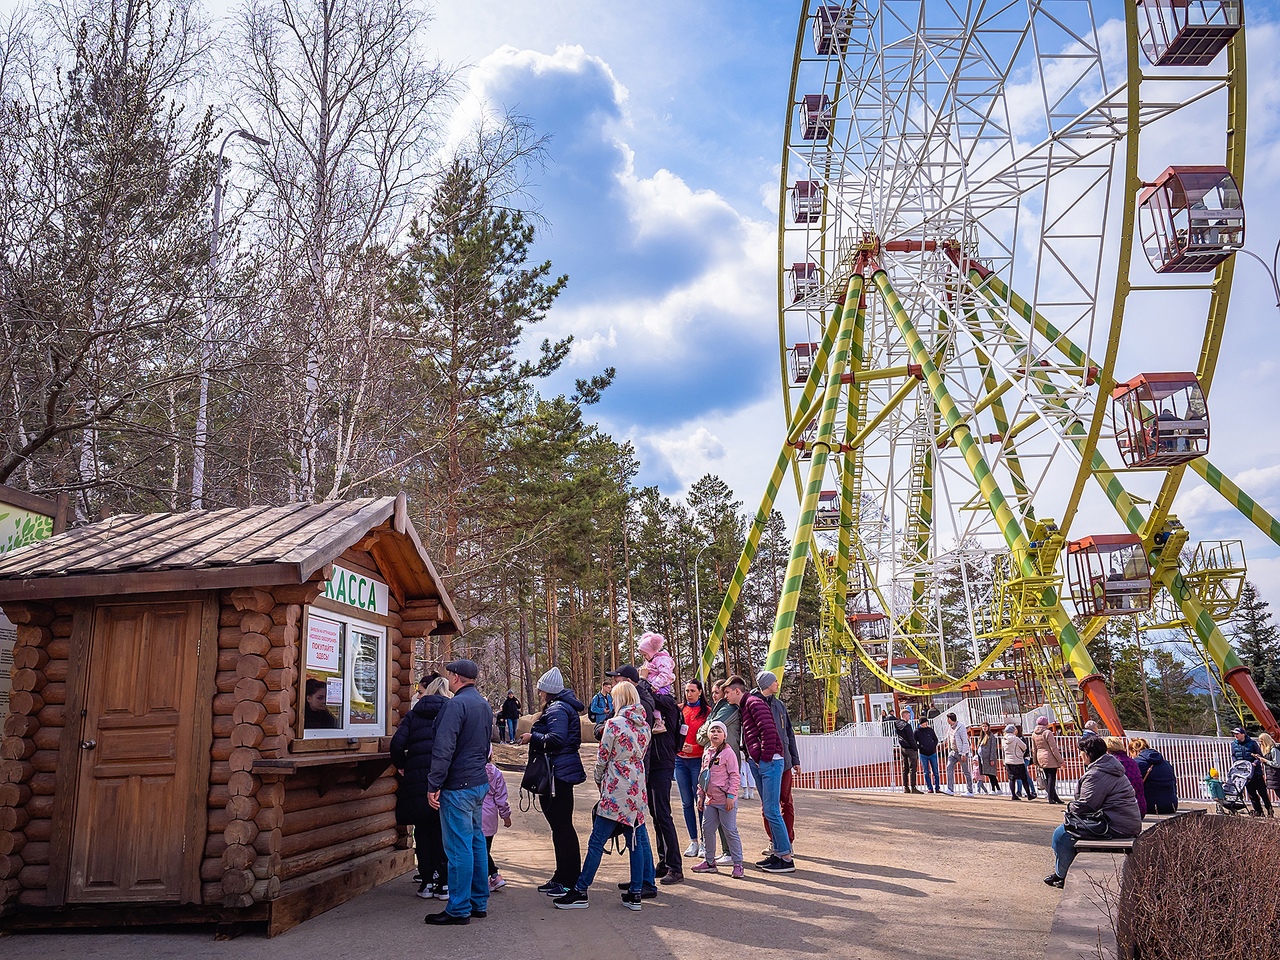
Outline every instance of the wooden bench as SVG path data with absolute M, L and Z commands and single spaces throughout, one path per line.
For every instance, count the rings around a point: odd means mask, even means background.
M 1129 855 L 1132 851 L 1136 838 L 1112 838 L 1114 839 L 1091 840 L 1076 840 L 1075 849 L 1077 854 L 1090 852 Z

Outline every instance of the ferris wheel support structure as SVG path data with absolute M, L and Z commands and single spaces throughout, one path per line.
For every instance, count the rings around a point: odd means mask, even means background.
M 1073 594 L 1086 619 L 1078 631 L 1062 605 L 1059 557 L 1089 543 L 1128 543 L 1146 570 L 1124 575 L 1169 598 L 1216 667 L 1270 730 L 1276 724 L 1214 618 L 1225 616 L 1221 594 L 1195 595 L 1210 580 L 1202 567 L 1183 577 L 1176 556 L 1188 537 L 1170 509 L 1188 464 L 1279 543 L 1280 525 L 1206 461 L 1208 422 L 1152 432 L 1149 438 L 1203 437 L 1160 447 L 1161 457 L 1135 465 L 1133 435 L 1119 448 L 1127 468 L 1161 467 L 1159 492 L 1147 501 L 1130 494 L 1099 450 L 1109 399 L 1137 385 L 1191 378 L 1207 397 L 1220 351 L 1232 278 L 1231 250 L 1243 244 L 1244 46 L 1239 0 L 1205 0 L 1196 38 L 1220 37 L 1188 61 L 1185 42 L 1172 58 L 1151 45 L 1153 22 L 1188 16 L 1155 0 L 1123 4 L 1126 64 L 1119 84 L 1108 73 L 1092 0 L 1039 0 L 1025 8 L 979 2 L 964 9 L 931 0 L 804 1 L 793 63 L 779 198 L 779 352 L 787 435 L 702 658 L 705 673 L 713 664 L 788 466 L 802 503 L 765 666 L 782 679 L 807 562 L 814 561 L 823 605 L 821 640 L 806 640 L 806 664 L 826 685 L 824 711 L 833 723 L 843 666 L 860 661 L 885 687 L 919 697 L 960 688 L 993 667 L 1012 669 L 1004 657 L 1023 639 L 1046 697 L 1066 666 L 1114 733 L 1120 723 L 1086 647 L 1104 621 L 1096 594 L 1083 602 L 1073 556 Z M 1115 372 L 1126 313 L 1143 321 L 1142 296 L 1209 300 L 1195 374 L 1145 374 L 1118 387 Z M 1226 166 L 1171 166 L 1152 184 L 1139 175 L 1141 131 L 1220 94 L 1226 101 Z M 976 664 L 950 672 L 942 600 L 942 576 L 958 579 Z M 1130 532 L 1066 542 L 1082 506 L 1101 503 L 1088 478 L 1096 480 Z M 1177 208 L 1192 221 L 1173 238 L 1175 208 L 1154 206 L 1167 184 L 1219 192 L 1213 218 Z M 1134 273 L 1137 237 L 1155 273 L 1192 274 L 1151 280 Z M 990 578 L 968 571 L 969 556 L 989 557 Z M 1208 64 L 1225 49 L 1225 73 L 1181 69 Z M 1061 720 L 1072 724 L 1073 702 L 1052 700 Z M 914 685 L 896 675 L 898 662 L 917 665 Z M 830 469 L 836 490 L 821 489 Z M 811 25 L 815 52 L 804 52 Z

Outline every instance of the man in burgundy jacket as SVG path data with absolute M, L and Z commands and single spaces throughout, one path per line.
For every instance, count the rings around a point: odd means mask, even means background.
M 747 683 L 741 676 L 733 676 L 724 691 L 729 701 L 741 707 L 743 747 L 760 792 L 764 816 L 769 826 L 774 853 L 755 864 L 763 870 L 772 873 L 788 873 L 795 871 L 788 832 L 781 812 L 780 797 L 782 774 L 785 762 L 783 745 L 772 711 L 764 698 L 756 693 L 748 693 Z M 762 685 L 775 677 L 771 672 L 764 672 L 758 682 Z

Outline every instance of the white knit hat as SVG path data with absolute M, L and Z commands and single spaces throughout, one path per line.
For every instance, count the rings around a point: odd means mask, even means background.
M 565 688 L 565 686 L 561 672 L 558 667 L 551 667 L 539 680 L 536 687 L 539 691 L 554 695 L 561 693 Z

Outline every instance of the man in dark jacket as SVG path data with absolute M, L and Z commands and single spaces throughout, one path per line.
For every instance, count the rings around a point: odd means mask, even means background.
M 902 766 L 904 793 L 917 794 L 922 792 L 917 789 L 917 773 L 919 754 L 915 732 L 907 720 L 905 711 L 893 720 L 894 731 L 898 739 L 902 760 Z
M 521 702 L 515 695 L 513 690 L 508 690 L 506 698 L 501 706 L 499 715 L 502 721 L 503 741 L 514 745 L 516 739 L 516 730 L 518 721 L 521 715 Z
M 779 682 L 774 674 L 766 671 L 759 676 L 769 678 L 759 691 L 769 705 L 783 748 L 783 770 L 779 798 L 781 812 L 792 846 L 795 840 L 794 807 L 792 792 L 793 775 L 800 772 L 797 740 L 786 706 L 777 694 L 780 686 Z M 768 832 L 768 822 L 766 818 L 765 825 Z
M 1231 748 L 1233 761 L 1247 760 L 1253 764 L 1253 771 L 1246 785 L 1247 794 L 1253 804 L 1253 816 L 1262 817 L 1264 805 L 1269 816 L 1272 812 L 1272 806 L 1265 782 L 1261 760 L 1261 750 L 1256 740 L 1249 736 L 1245 728 L 1237 727 L 1232 731 L 1234 739 Z
M 486 766 L 489 754 L 493 715 L 490 705 L 475 687 L 479 667 L 472 661 L 461 658 L 445 666 L 453 698 L 441 709 L 437 718 L 428 785 L 430 805 L 440 810 L 443 842 L 449 862 L 449 900 L 445 911 L 425 917 L 428 924 L 468 924 L 470 916 L 486 917 L 488 897 L 488 852 L 482 828 L 482 803 L 488 788 Z
M 914 740 L 923 769 L 923 774 L 927 792 L 935 794 L 940 790 L 940 768 L 937 753 L 939 741 L 927 718 L 922 717 L 918 722 L 914 735 Z
M 794 872 L 789 835 L 781 812 L 780 795 L 785 749 L 772 712 L 765 698 L 758 693 L 748 693 L 746 681 L 740 675 L 730 679 L 725 691 L 731 702 L 739 705 L 742 713 L 744 751 L 760 792 L 762 807 L 772 840 L 773 853 L 755 864 L 764 871 L 774 873 Z M 757 685 L 768 683 L 767 671 L 757 678 Z
M 400 723 L 390 745 L 391 762 L 401 775 L 396 797 L 397 823 L 413 825 L 420 882 L 418 896 L 426 900 L 438 895 L 442 900 L 447 878 L 447 862 L 444 856 L 439 812 L 428 803 L 428 779 L 432 762 L 435 726 L 439 712 L 447 702 L 447 681 L 433 673 L 423 677 L 419 684 L 419 699 Z

